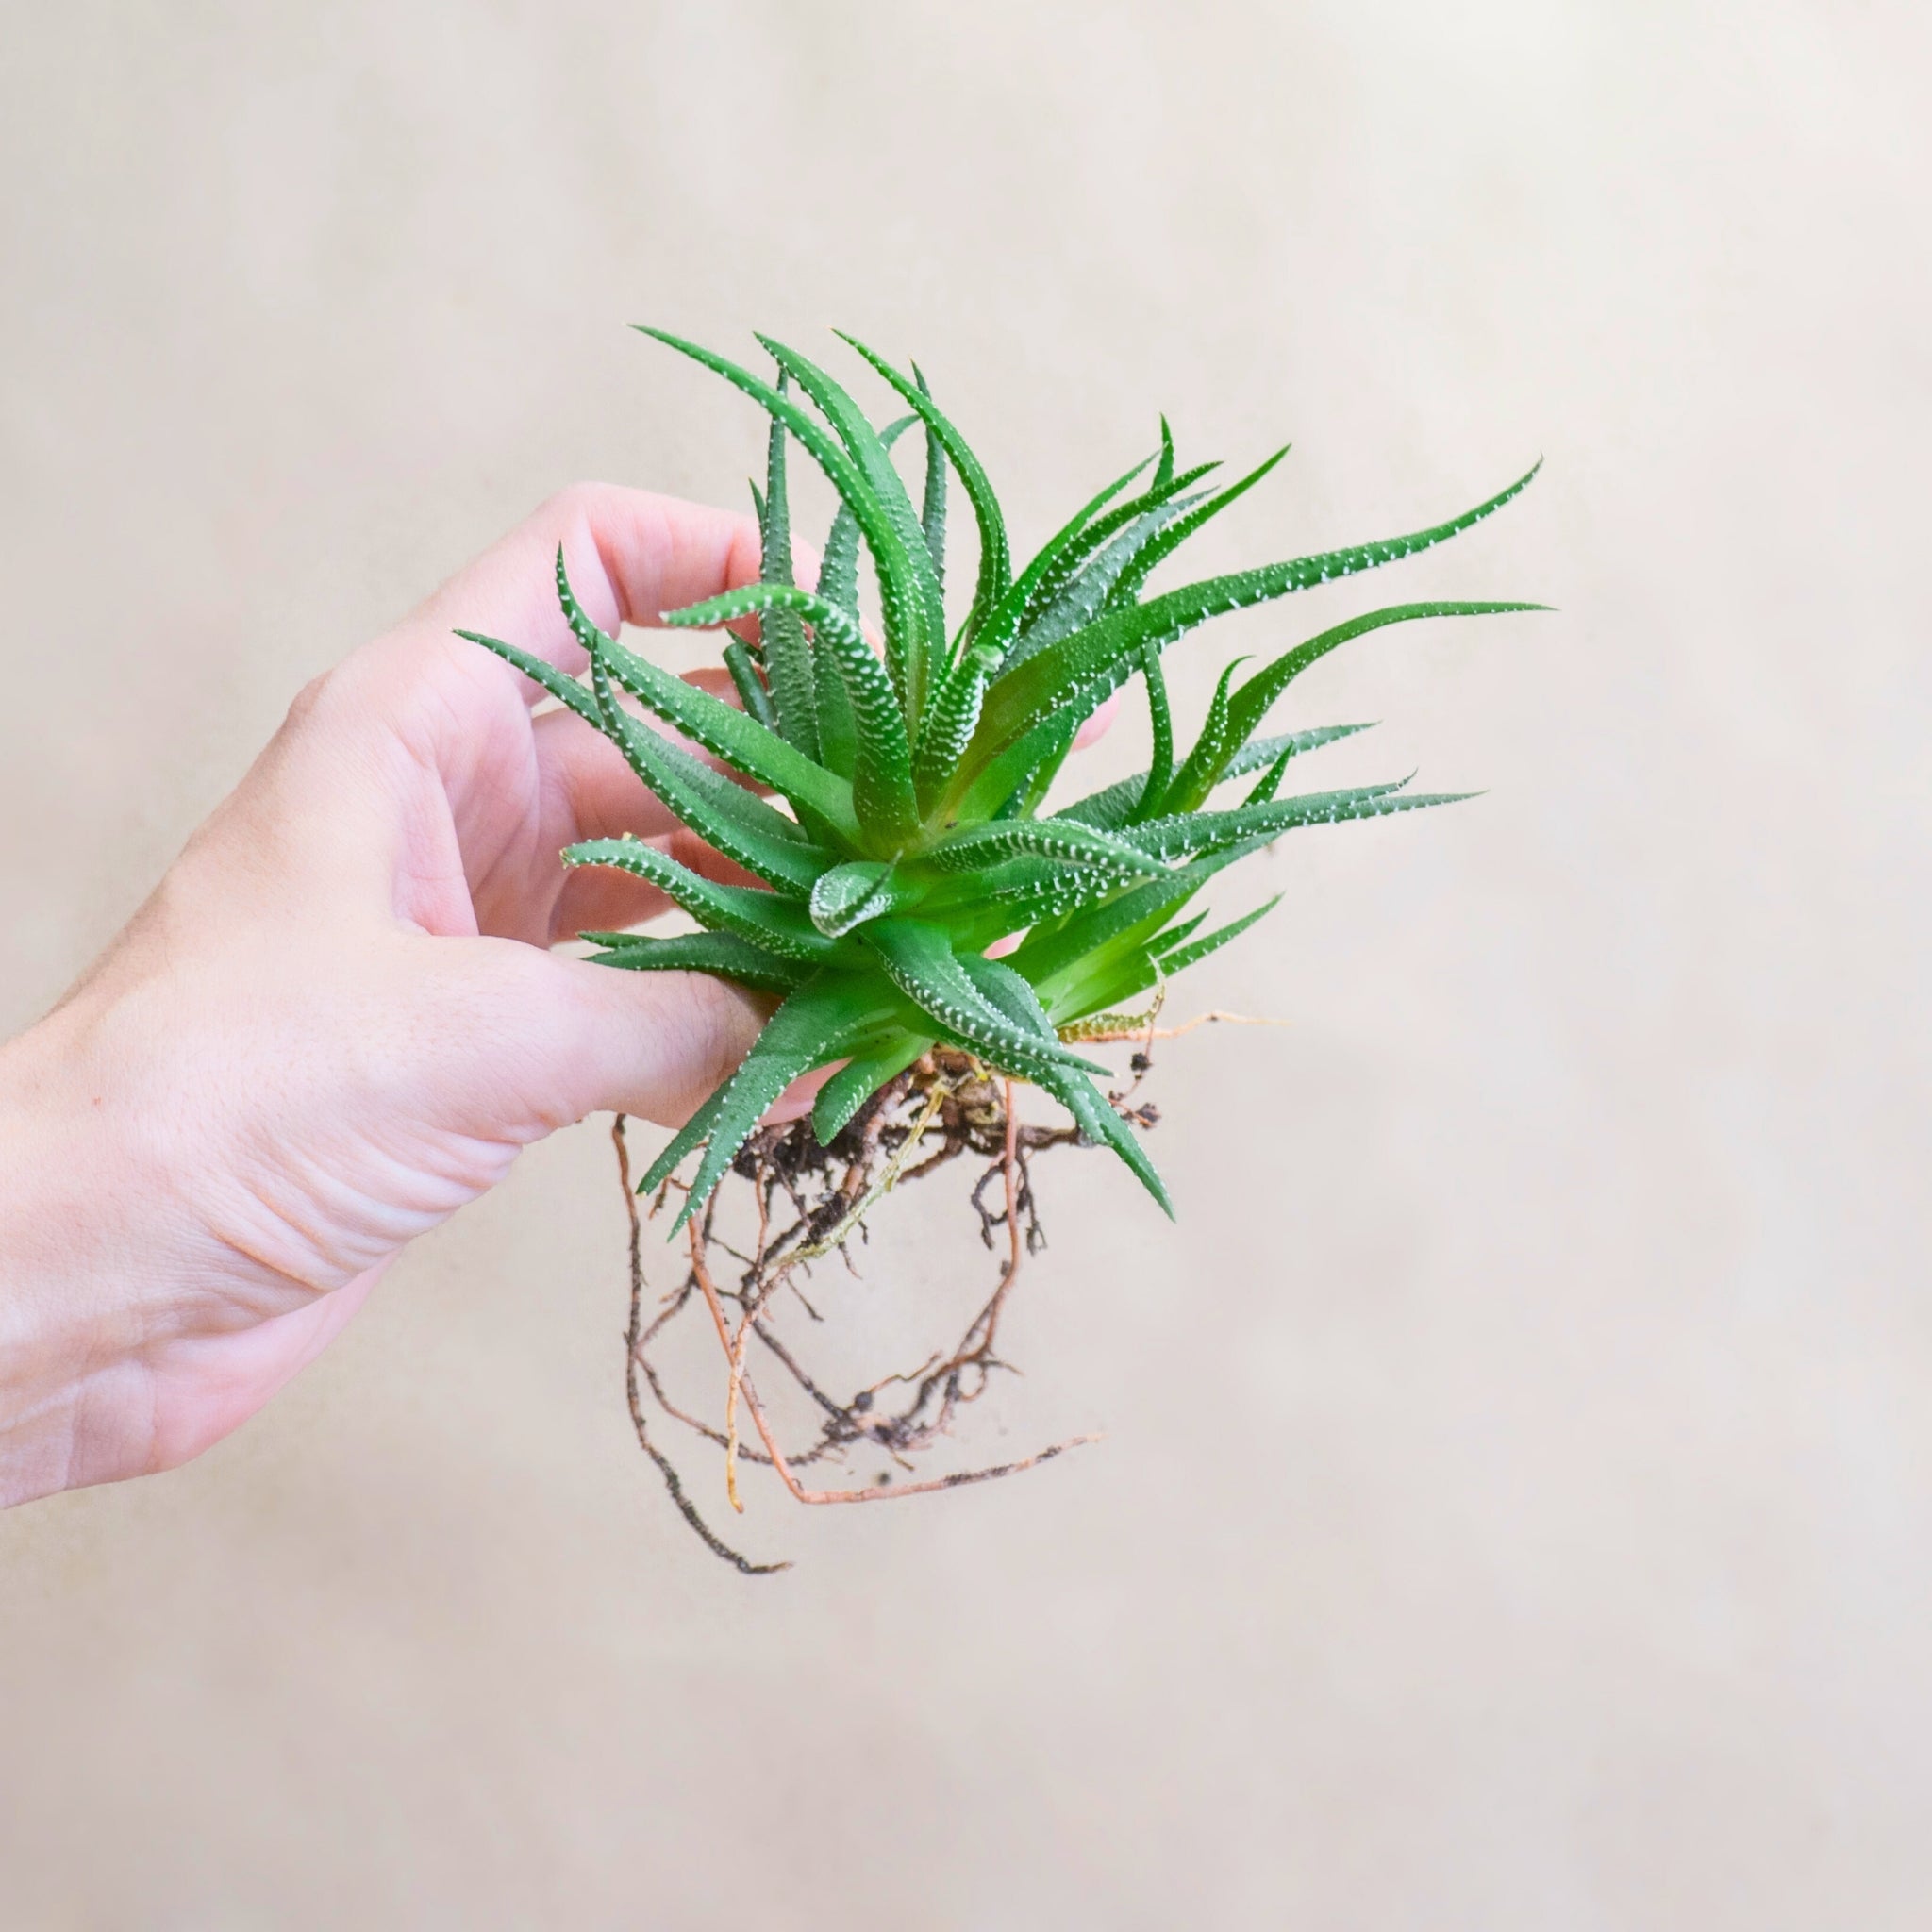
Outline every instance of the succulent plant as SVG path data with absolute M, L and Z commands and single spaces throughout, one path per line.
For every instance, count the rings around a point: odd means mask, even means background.
M 774 381 L 671 334 L 645 329 L 755 399 L 771 418 L 765 488 L 758 491 L 762 581 L 671 613 L 667 625 L 708 627 L 757 615 L 759 640 L 724 647 L 741 709 L 695 688 L 601 632 L 578 606 L 558 553 L 557 592 L 590 662 L 587 685 L 509 642 L 468 632 L 608 736 L 673 814 L 763 885 L 721 885 L 629 836 L 568 847 L 565 863 L 620 868 L 656 885 L 702 929 L 680 937 L 590 932 L 596 960 L 617 969 L 705 971 L 779 997 L 753 1050 L 667 1145 L 641 1185 L 651 1190 L 702 1146 L 678 1225 L 705 1202 L 766 1109 L 802 1074 L 842 1061 L 816 1096 L 812 1127 L 827 1146 L 872 1095 L 941 1041 L 1053 1095 L 1091 1141 L 1112 1147 L 1171 1214 L 1167 1192 L 1137 1137 L 1090 1076 L 1106 1071 L 1078 1052 L 1082 1028 L 1212 953 L 1266 916 L 1274 899 L 1208 931 L 1189 906 L 1212 877 L 1292 828 L 1415 810 L 1469 795 L 1410 792 L 1407 780 L 1280 797 L 1291 761 L 1365 726 L 1345 724 L 1267 736 L 1267 713 L 1295 675 L 1350 639 L 1407 620 L 1541 609 L 1522 602 L 1416 602 L 1383 608 L 1333 625 L 1236 681 L 1241 659 L 1224 670 L 1192 748 L 1177 753 L 1160 652 L 1204 621 L 1406 558 L 1467 530 L 1522 491 L 1536 470 L 1461 515 L 1418 532 L 1145 593 L 1150 576 L 1188 538 L 1268 475 L 1285 450 L 1219 489 L 1205 485 L 1215 463 L 1179 469 L 1165 418 L 1158 450 L 1095 494 L 1016 573 L 1001 508 L 980 463 L 914 369 L 909 376 L 846 336 L 909 412 L 876 428 L 843 387 L 802 354 L 763 336 Z M 1048 793 L 1084 720 L 1132 677 L 1144 683 L 1154 742 L 1149 769 L 1049 811 Z M 795 441 L 840 498 L 814 588 L 794 582 L 786 463 Z M 979 540 L 971 603 L 950 632 L 944 595 L 949 470 L 963 487 Z M 918 508 L 892 459 L 894 441 L 923 429 L 925 475 Z M 619 703 L 621 691 L 750 783 L 742 785 L 642 723 Z M 880 653 L 861 623 L 858 565 L 862 541 L 876 572 Z

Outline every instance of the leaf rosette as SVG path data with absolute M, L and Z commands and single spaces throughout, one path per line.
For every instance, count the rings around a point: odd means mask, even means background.
M 753 490 L 762 534 L 761 581 L 663 616 L 674 626 L 708 627 L 756 616 L 758 642 L 728 641 L 724 652 L 741 704 L 729 705 L 653 664 L 589 621 L 557 557 L 557 593 L 590 669 L 579 680 L 512 642 L 466 631 L 610 739 L 667 809 L 759 884 L 721 885 L 634 838 L 591 840 L 564 850 L 566 864 L 614 867 L 649 881 L 696 924 L 689 934 L 587 933 L 596 961 L 620 970 L 708 972 L 778 999 L 746 1059 L 669 1142 L 640 1184 L 647 1191 L 698 1156 L 676 1226 L 701 1208 L 766 1109 L 800 1075 L 838 1063 L 815 1100 L 813 1132 L 827 1145 L 874 1094 L 942 1041 L 1054 1096 L 1091 1140 L 1113 1148 L 1170 1214 L 1169 1195 L 1132 1127 L 1111 1106 L 1077 1044 L 1082 1021 L 1121 1008 L 1250 929 L 1276 900 L 1207 931 L 1191 902 L 1223 871 L 1292 830 L 1446 805 L 1470 794 L 1415 792 L 1407 780 L 1281 796 L 1293 761 L 1367 727 L 1351 723 L 1269 736 L 1267 717 L 1292 679 L 1341 644 L 1395 623 L 1542 609 L 1524 601 L 1427 601 L 1388 606 L 1333 625 L 1255 669 L 1225 668 L 1192 747 L 1178 757 L 1160 654 L 1210 619 L 1401 560 L 1463 533 L 1517 496 L 1536 469 L 1460 515 L 1412 533 L 1146 592 L 1154 570 L 1273 469 L 1281 454 L 1218 491 L 1197 488 L 1217 465 L 1179 468 L 1165 419 L 1158 451 L 1096 494 L 1017 571 L 1000 505 L 983 467 L 924 381 L 845 338 L 910 412 L 876 427 L 843 386 L 794 349 L 762 337 L 774 379 L 658 329 L 645 331 L 738 387 L 770 418 L 765 484 Z M 1149 769 L 1049 811 L 1049 794 L 1083 723 L 1133 678 L 1144 685 L 1154 741 Z M 794 442 L 827 478 L 839 502 L 814 586 L 795 582 L 786 463 Z M 949 629 L 945 594 L 948 486 L 958 481 L 977 528 L 977 559 L 968 608 Z M 892 448 L 909 429 L 924 432 L 924 481 L 916 508 Z M 877 650 L 869 641 L 857 587 L 861 546 L 878 583 Z M 620 692 L 739 774 L 728 776 L 632 715 Z

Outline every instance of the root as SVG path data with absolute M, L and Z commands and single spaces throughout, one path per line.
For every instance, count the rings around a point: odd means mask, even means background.
M 640 1371 L 643 1366 L 641 1223 L 631 1184 L 625 1115 L 614 1116 L 612 1134 L 628 1220 L 629 1320 L 626 1335 L 626 1389 L 629 1409 L 640 1446 L 656 1466 L 675 1505 L 694 1532 L 714 1554 L 745 1575 L 773 1574 L 791 1567 L 788 1560 L 759 1565 L 726 1544 L 712 1531 L 687 1494 L 677 1469 L 650 1440 L 641 1402 Z
M 746 1575 L 774 1574 L 790 1564 L 753 1562 L 712 1531 L 646 1424 L 645 1392 L 664 1418 L 724 1453 L 725 1498 L 734 1514 L 744 1513 L 739 1466 L 769 1469 L 795 1502 L 814 1506 L 893 1500 L 1000 1479 L 1040 1465 L 1099 1438 L 1082 1434 L 1002 1463 L 902 1482 L 889 1469 L 873 1480 L 809 1488 L 797 1472 L 817 1463 L 841 1467 L 868 1446 L 908 1474 L 1008 1365 L 996 1352 L 1002 1318 L 1028 1257 L 1045 1245 L 1033 1187 L 1032 1160 L 1053 1148 L 1090 1145 L 1072 1124 L 1051 1128 L 1022 1121 L 1013 1082 L 991 1074 L 968 1054 L 940 1045 L 871 1099 L 829 1147 L 821 1147 L 808 1120 L 756 1130 L 716 1193 L 688 1223 L 686 1274 L 648 1324 L 643 1316 L 642 1215 L 633 1187 L 623 1115 L 612 1129 L 629 1230 L 630 1314 L 626 1336 L 626 1388 L 636 1436 L 688 1524 L 713 1553 Z M 866 1238 L 867 1219 L 895 1189 L 922 1180 L 962 1157 L 985 1163 L 969 1196 L 984 1243 L 1001 1257 L 992 1291 L 951 1347 L 935 1350 L 915 1368 L 882 1374 L 841 1400 L 808 1369 L 784 1324 L 824 1323 L 819 1291 L 808 1301 L 798 1278 L 835 1257 L 853 1270 L 853 1244 Z M 715 1424 L 671 1396 L 654 1353 L 666 1332 L 701 1306 L 724 1360 L 723 1420 Z M 1151 1127 L 1156 1109 L 1132 1101 L 1151 1063 L 1151 1041 L 1240 1016 L 1214 1014 L 1165 1033 L 1154 1028 L 1159 996 L 1150 1016 L 1098 1015 L 1098 1023 L 1131 1022 L 1124 1030 L 1079 1031 L 1082 1041 L 1137 1040 L 1129 1080 L 1108 1099 L 1127 1120 Z M 786 1448 L 756 1378 L 770 1369 L 816 1419 L 817 1434 Z M 659 1190 L 647 1211 L 653 1219 L 682 1192 L 675 1181 Z

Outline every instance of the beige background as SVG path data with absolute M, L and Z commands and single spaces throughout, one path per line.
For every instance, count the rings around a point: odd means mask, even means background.
M 737 503 L 759 445 L 753 411 L 622 325 L 654 318 L 720 345 L 845 325 L 924 363 L 1034 540 L 1173 414 L 1188 449 L 1249 459 L 1291 435 L 1291 464 L 1199 546 L 1211 568 L 1407 527 L 1474 501 L 1544 450 L 1549 471 L 1520 507 L 1388 589 L 1547 596 L 1562 616 L 1378 637 L 1299 685 L 1286 718 L 1386 720 L 1328 769 L 1491 789 L 1453 814 L 1304 835 L 1217 892 L 1231 909 L 1286 887 L 1291 909 L 1190 985 L 1187 999 L 1291 1017 L 1291 1030 L 1197 1037 L 1158 1076 L 1178 1230 L 1095 1160 L 1053 1175 L 1054 1242 L 1012 1333 L 1029 1374 L 974 1425 L 982 1455 L 1102 1426 L 1107 1445 L 992 1491 L 808 1518 L 758 1491 L 746 1540 L 802 1567 L 746 1585 L 692 1543 L 628 1441 L 620 1389 L 620 1219 L 599 1124 L 561 1137 L 405 1263 L 342 1343 L 256 1424 L 184 1474 L 35 1506 L 0 1523 L 0 1923 L 10 1927 L 608 1926 L 1770 1928 L 1924 1924 L 1932 1867 L 1932 1298 L 1926 1284 L 1926 915 L 1927 15 L 1922 6 L 1646 4 L 660 4 L 11 5 L 0 92 L 0 438 L 8 716 L 0 726 L 0 1022 L 25 1024 L 108 936 L 309 676 L 563 481 L 592 474 Z M 1174 658 L 1189 707 L 1229 648 L 1274 649 L 1385 586 L 1233 619 Z M 897 1231 L 873 1264 L 877 1301 L 971 1291 L 985 1271 Z

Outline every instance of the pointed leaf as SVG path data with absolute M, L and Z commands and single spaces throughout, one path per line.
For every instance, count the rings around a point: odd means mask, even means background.
M 760 676 L 751 648 L 734 637 L 724 647 L 723 657 L 745 712 L 767 728 L 775 731 L 777 720 L 771 694 Z
M 1162 1180 L 1135 1133 L 1093 1085 L 1080 1074 L 1058 1068 L 1046 1069 L 1037 1081 L 1067 1108 L 1091 1141 L 1110 1148 L 1128 1166 L 1171 1220 L 1176 1212 Z
M 975 645 L 968 648 L 942 680 L 922 730 L 914 762 L 915 792 L 922 810 L 932 802 L 953 774 L 976 724 L 988 677 L 997 661 L 992 653 Z
M 1172 975 L 1180 973 L 1240 936 L 1269 914 L 1280 902 L 1282 895 L 1277 893 L 1261 906 L 1192 942 L 1173 947 L 1159 955 L 1162 973 Z
M 1285 752 L 1292 758 L 1373 727 L 1373 721 L 1319 727 L 1268 738 L 1251 737 L 1229 759 L 1223 773 L 1224 781 L 1272 766 Z
M 821 1145 L 828 1148 L 873 1094 L 907 1070 L 935 1044 L 935 1036 L 900 1032 L 885 1044 L 856 1056 L 820 1089 L 812 1110 L 813 1131 Z
M 655 665 L 602 633 L 582 610 L 569 586 L 560 547 L 556 564 L 559 596 L 566 619 L 588 654 L 605 663 L 615 681 L 657 714 L 748 777 L 785 794 L 803 817 L 812 814 L 841 838 L 856 839 L 858 830 L 849 785 L 809 759 L 757 720 Z
M 896 987 L 950 1037 L 1006 1063 L 1024 1067 L 1050 1062 L 1090 1065 L 1056 1043 L 1052 1048 L 1015 1025 L 983 997 L 958 960 L 943 928 L 914 920 L 888 919 L 874 922 L 861 929 L 858 938 L 878 957 Z
M 1225 667 L 1219 679 L 1200 735 L 1185 764 L 1171 782 L 1158 809 L 1174 813 L 1196 808 L 1219 781 L 1224 764 L 1241 740 L 1230 725 L 1230 686 L 1244 658 L 1235 659 Z
M 1265 832 L 1203 856 L 1178 870 L 1088 909 L 1056 929 L 1031 932 L 1011 960 L 1030 979 L 1055 1015 L 1064 1017 L 1058 994 L 1065 990 L 1066 974 L 1076 974 L 1085 962 L 1117 944 L 1130 946 L 1154 938 L 1172 916 L 1220 871 L 1267 845 L 1270 836 Z
M 703 1205 L 764 1112 L 796 1077 L 845 1051 L 846 1044 L 891 1017 L 898 1003 L 881 997 L 881 990 L 873 976 L 821 974 L 815 975 L 782 1003 L 723 1091 L 718 1111 L 710 1122 L 705 1154 L 673 1229 L 674 1234 Z
M 835 514 L 823 553 L 817 588 L 819 595 L 846 612 L 856 624 L 859 621 L 858 581 L 858 525 L 843 504 Z
M 1142 547 L 1117 588 L 1117 601 L 1131 602 L 1160 562 L 1214 517 L 1264 479 L 1289 454 L 1286 445 L 1232 484 L 1198 502 L 1153 541 Z
M 962 642 L 971 642 L 982 620 L 995 607 L 1010 582 L 1011 564 L 1003 516 L 995 494 L 982 466 L 961 435 L 932 401 L 922 381 L 912 383 L 871 349 L 847 334 L 841 337 L 881 375 L 921 416 L 957 471 L 972 505 L 978 529 L 980 555 L 973 609 L 962 627 Z
M 925 472 L 921 521 L 940 591 L 943 598 L 946 529 L 946 470 L 943 444 L 936 430 L 927 424 L 925 435 Z M 920 392 L 929 398 L 928 385 L 915 363 L 914 374 Z
M 976 641 L 1003 656 L 1019 635 L 1034 591 L 1076 544 L 1097 513 L 1147 467 L 1150 458 L 1144 458 L 1091 498 L 1044 546 L 999 598 L 975 635 Z
M 1120 835 L 1149 855 L 1170 858 L 1206 855 L 1251 837 L 1276 838 L 1286 831 L 1307 825 L 1385 816 L 1463 801 L 1477 794 L 1413 794 L 1402 790 L 1407 781 L 1301 796 L 1219 812 L 1199 812 L 1151 821 Z
M 756 583 L 664 616 L 666 624 L 681 627 L 717 625 L 755 611 L 785 607 L 798 613 L 813 626 L 817 649 L 832 654 L 850 699 L 857 738 L 852 797 L 861 826 L 893 848 L 915 834 L 918 824 L 905 717 L 887 673 L 848 614 L 815 594 L 791 586 Z
M 683 823 L 725 857 L 794 897 L 806 896 L 827 866 L 837 863 L 836 855 L 810 842 L 796 825 L 754 794 L 670 742 L 621 709 L 600 655 L 592 663 L 593 687 L 604 710 L 604 729 L 648 789 Z
M 816 696 L 822 763 L 849 781 L 855 767 L 857 739 L 850 700 L 836 661 L 828 653 L 815 652 Z M 850 511 L 842 503 L 835 514 L 824 549 L 817 587 L 820 595 L 851 616 L 855 625 L 858 624 L 858 527 Z M 889 447 L 914 419 L 908 417 L 882 431 L 881 439 Z
M 762 991 L 785 992 L 799 985 L 808 969 L 800 962 L 785 958 L 726 932 L 706 932 L 662 937 L 620 933 L 585 932 L 578 937 L 607 949 L 590 956 L 591 962 L 627 970 L 704 972 Z
M 880 511 L 888 540 L 883 548 L 855 504 L 878 568 L 884 615 L 887 664 L 905 704 L 907 718 L 916 722 L 923 710 L 930 664 L 944 649 L 944 612 L 930 553 L 901 477 L 877 432 L 843 388 L 807 357 L 770 337 L 758 335 L 759 342 L 800 384 L 838 433 L 858 467 Z
M 694 1112 L 647 1169 L 638 1186 L 637 1192 L 646 1194 L 660 1187 L 686 1157 L 705 1141 L 722 1113 L 730 1081 L 728 1075 Z
M 567 674 L 543 659 L 514 645 L 487 635 L 458 628 L 454 634 L 466 641 L 479 645 L 504 659 L 599 730 L 603 728 L 601 712 L 593 694 Z
M 1087 624 L 1102 609 L 1130 566 L 1165 525 L 1182 512 L 1186 499 L 1158 504 L 1141 514 L 1094 552 L 1025 625 L 1003 663 L 1009 670 Z
M 994 822 L 946 835 L 922 854 L 923 862 L 940 874 L 976 873 L 985 868 L 1018 857 L 1111 871 L 1124 879 L 1152 876 L 1164 869 L 1144 856 L 1135 844 L 1072 820 L 1058 819 Z
M 1242 742 L 1257 729 L 1278 695 L 1295 676 L 1331 651 L 1356 638 L 1392 625 L 1429 618 L 1520 613 L 1543 609 L 1543 606 L 1516 602 L 1437 601 L 1383 608 L 1330 628 L 1273 661 L 1253 676 L 1234 694 L 1230 723 L 1234 742 Z
M 1174 474 L 1175 453 L 1173 435 L 1167 419 L 1163 413 L 1160 418 L 1160 453 L 1150 489 L 1157 493 L 1171 482 Z
M 1123 532 L 1158 508 L 1178 515 L 1200 498 L 1179 500 L 1181 491 L 1223 465 L 1216 460 L 1193 466 L 1158 491 L 1150 486 L 1144 492 L 1118 503 L 1084 525 L 1072 541 L 1059 548 L 1033 586 L 1020 622 L 1020 633 L 1024 636 L 1095 555 Z
M 718 884 L 698 874 L 653 846 L 627 837 L 582 841 L 565 848 L 562 857 L 566 865 L 609 866 L 647 880 L 707 926 L 730 932 L 763 949 L 795 960 L 821 961 L 832 955 L 835 945 L 813 927 L 804 905 L 768 891 Z
M 1293 754 L 1291 749 L 1284 748 L 1252 789 L 1243 801 L 1244 806 L 1252 807 L 1271 802 L 1275 798 Z
M 1462 532 L 1513 498 L 1536 474 L 1535 470 L 1462 516 L 1410 535 L 1208 579 L 1103 617 L 994 680 L 967 764 L 986 763 L 1065 704 L 1069 691 L 1076 688 L 1091 711 L 1131 673 L 1143 648 L 1162 646 L 1211 618 L 1422 551 Z
M 992 815 L 1016 816 L 1043 795 L 1045 787 L 1062 765 L 1081 724 L 1101 701 L 1088 696 L 1085 688 L 1076 688 L 1061 709 L 1047 712 L 1030 730 L 975 771 L 969 758 L 961 761 L 937 808 L 941 817 L 967 824 Z
M 1229 759 L 1223 773 L 1224 781 L 1272 766 L 1285 755 L 1295 757 L 1371 727 L 1368 724 L 1327 726 L 1276 737 L 1254 738 Z M 1103 788 L 1064 808 L 1057 817 L 1075 819 L 1103 830 L 1117 830 L 1130 823 L 1136 802 L 1148 788 L 1149 773 L 1138 773 Z
M 786 740 L 816 762 L 821 757 L 812 654 L 805 637 L 802 620 L 795 611 L 775 607 L 760 615 L 759 641 L 777 727 Z M 769 428 L 766 488 L 759 501 L 761 535 L 760 578 L 766 582 L 790 585 L 795 581 L 791 537 L 785 425 L 774 417 Z M 781 371 L 777 391 L 784 394 L 789 377 Z
M 917 563 L 907 536 L 914 527 L 902 483 L 887 459 L 884 472 L 874 468 L 880 453 L 869 445 L 862 458 L 843 445 L 787 396 L 725 358 L 666 332 L 641 325 L 634 327 L 714 371 L 758 403 L 789 430 L 827 476 L 849 509 L 878 567 L 890 652 L 900 657 L 909 645 L 916 651 L 931 624 L 916 576 L 922 567 L 929 578 L 930 561 L 920 540 Z M 838 387 L 803 358 L 762 338 L 758 339 L 831 418 L 827 403 Z M 863 419 L 846 396 L 842 403 L 858 420 L 836 425 L 858 436 Z M 862 433 L 875 446 L 879 440 L 866 424 Z

